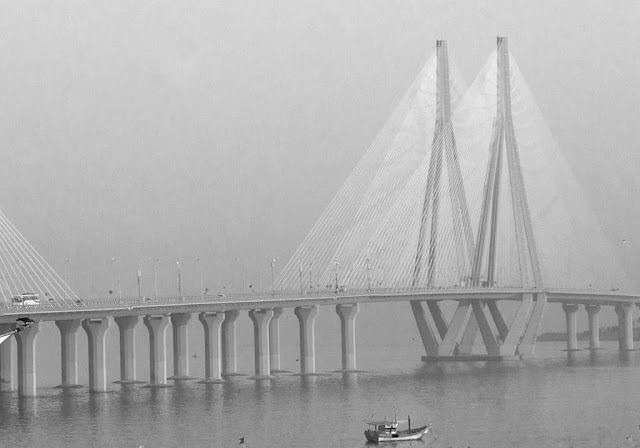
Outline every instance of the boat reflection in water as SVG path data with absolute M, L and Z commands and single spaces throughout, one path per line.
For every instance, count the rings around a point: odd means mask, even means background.
M 376 443 L 385 442 L 393 442 L 419 440 L 430 431 L 430 425 L 423 426 L 411 429 L 411 421 L 409 416 L 407 421 L 403 421 L 395 419 L 391 421 L 386 420 L 377 422 L 372 422 L 368 423 L 369 427 L 365 432 L 365 436 L 368 441 Z M 398 429 L 399 425 L 406 422 L 408 425 L 408 429 Z

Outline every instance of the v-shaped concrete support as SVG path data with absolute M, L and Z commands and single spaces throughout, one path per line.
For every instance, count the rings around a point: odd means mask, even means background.
M 444 161 L 446 164 L 454 234 L 456 241 L 456 253 L 459 265 L 470 266 L 470 255 L 474 246 L 471 224 L 466 197 L 462 185 L 462 176 L 457 153 L 455 137 L 451 125 L 451 104 L 449 80 L 450 76 L 446 41 L 437 41 L 437 75 L 436 118 L 419 233 L 418 244 L 414 265 L 412 287 L 418 287 L 423 276 L 422 271 L 426 267 L 426 286 L 433 286 L 435 282 L 436 264 L 438 253 L 438 228 L 441 199 L 439 193 Z M 420 301 L 412 301 L 411 306 L 428 357 L 435 356 L 442 350 L 454 350 L 459 338 L 460 325 L 469 317 L 463 312 L 465 318 L 454 318 L 453 329 L 448 325 L 437 302 L 428 300 L 428 314 Z M 446 342 L 446 348 L 439 347 Z
M 492 286 L 497 282 L 495 277 L 498 234 L 498 219 L 502 180 L 503 153 L 506 156 L 506 168 L 509 180 L 512 210 L 517 247 L 521 281 L 524 288 L 535 287 L 542 288 L 543 284 L 521 168 L 511 109 L 511 92 L 509 58 L 507 39 L 499 37 L 497 53 L 497 107 L 490 147 L 490 158 L 485 185 L 479 226 L 472 268 L 471 281 L 474 286 Z M 481 332 L 487 353 L 491 356 L 514 356 L 521 340 L 529 345 L 524 351 L 532 351 L 547 297 L 543 294 L 537 298 L 534 308 L 532 294 L 524 294 L 510 327 L 505 321 L 499 309 L 497 301 L 487 301 L 486 306 L 479 302 L 473 305 L 474 319 L 470 319 L 461 343 L 461 352 L 466 354 L 470 353 L 477 330 Z M 494 323 L 499 335 L 494 333 L 490 322 Z

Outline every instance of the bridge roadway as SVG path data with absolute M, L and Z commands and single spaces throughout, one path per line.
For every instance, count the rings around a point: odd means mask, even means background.
M 494 288 L 460 289 L 462 288 L 440 289 L 417 288 L 404 290 L 379 288 L 374 290 L 356 290 L 345 292 L 322 291 L 302 295 L 297 291 L 285 291 L 244 294 L 231 294 L 221 297 L 214 294 L 204 296 L 164 297 L 157 298 L 91 299 L 85 300 L 78 304 L 59 305 L 44 302 L 39 305 L 28 306 L 5 304 L 0 304 L 0 324 L 13 322 L 16 316 L 27 315 L 37 320 L 46 321 L 54 321 L 62 319 L 90 319 L 111 316 L 137 316 L 191 312 L 222 312 L 228 310 L 246 310 L 276 308 L 288 308 L 345 304 L 390 302 L 418 300 L 423 301 L 498 300 L 519 301 L 524 294 L 546 293 L 548 303 L 614 306 L 625 304 L 640 306 L 640 293 L 627 293 L 613 290 L 609 291 L 549 289 Z
M 231 376 L 238 375 L 236 359 L 236 320 L 241 310 L 247 310 L 254 327 L 255 378 L 271 378 L 271 373 L 280 371 L 279 320 L 284 308 L 293 308 L 300 325 L 300 375 L 315 375 L 314 321 L 319 306 L 334 306 L 341 322 L 342 372 L 356 371 L 355 320 L 360 303 L 436 301 L 481 302 L 523 301 L 525 297 L 546 297 L 547 302 L 561 303 L 565 312 L 568 338 L 567 351 L 577 350 L 576 315 L 579 304 L 584 305 L 589 317 L 590 349 L 599 349 L 598 313 L 601 306 L 614 306 L 618 315 L 620 343 L 620 350 L 633 350 L 633 311 L 640 302 L 640 294 L 630 294 L 614 290 L 610 291 L 500 288 L 395 290 L 390 289 L 356 290 L 344 292 L 321 291 L 303 295 L 296 291 L 248 294 L 131 299 L 86 300 L 64 306 L 45 303 L 33 306 L 0 305 L 0 333 L 12 331 L 16 317 L 27 316 L 37 321 L 33 326 L 16 334 L 17 354 L 17 369 L 14 369 L 14 343 L 9 340 L 0 346 L 0 390 L 16 390 L 16 383 L 13 371 L 17 370 L 17 390 L 21 396 L 36 396 L 36 338 L 42 321 L 54 321 L 61 334 L 61 387 L 78 387 L 77 332 L 81 325 L 87 334 L 89 349 L 89 389 L 99 392 L 110 390 L 106 380 L 105 335 L 113 319 L 120 329 L 120 383 L 139 383 L 136 373 L 135 328 L 141 317 L 149 333 L 150 387 L 166 387 L 168 379 L 190 379 L 188 371 L 188 343 L 187 324 L 194 313 L 204 327 L 205 347 L 205 382 L 220 382 Z M 441 347 L 430 353 L 426 344 L 427 360 L 462 359 L 457 350 L 445 353 L 442 349 L 450 339 L 464 350 L 462 334 L 453 335 L 454 321 L 448 330 L 452 335 L 442 336 Z M 171 378 L 166 375 L 166 331 L 169 321 L 172 325 L 174 370 Z M 501 333 L 497 340 L 492 331 L 480 326 L 484 339 L 488 330 L 494 338 L 495 352 L 501 355 L 510 338 Z M 526 344 L 524 339 L 520 339 L 521 350 Z M 488 358 L 493 357 L 488 348 Z

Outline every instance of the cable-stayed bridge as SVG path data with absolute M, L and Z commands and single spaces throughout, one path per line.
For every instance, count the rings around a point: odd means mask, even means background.
M 202 296 L 144 300 L 84 301 L 78 298 L 2 214 L 0 218 L 3 310 L 0 323 L 8 323 L 17 315 L 27 314 L 35 320 L 55 320 L 62 334 L 62 385 L 76 384 L 75 333 L 81 324 L 93 342 L 91 389 L 107 390 L 99 355 L 111 315 L 120 328 L 122 382 L 136 381 L 132 350 L 133 329 L 142 315 L 151 340 L 151 384 L 165 385 L 164 334 L 170 319 L 174 337 L 174 378 L 188 378 L 186 323 L 195 312 L 205 327 L 207 380 L 214 381 L 235 373 L 235 321 L 240 310 L 248 310 L 255 329 L 256 378 L 266 377 L 279 370 L 278 318 L 284 308 L 294 308 L 300 323 L 301 374 L 315 373 L 313 322 L 319 305 L 334 305 L 342 323 L 342 358 L 344 371 L 355 370 L 355 320 L 359 303 L 401 301 L 411 307 L 425 350 L 427 360 L 472 359 L 502 359 L 532 355 L 547 302 L 561 302 L 566 313 L 569 351 L 577 348 L 575 318 L 579 304 L 584 304 L 589 316 L 592 349 L 599 348 L 598 313 L 602 305 L 615 306 L 619 319 L 620 349 L 633 349 L 633 311 L 640 295 L 627 278 L 546 124 L 507 46 L 507 38 L 498 38 L 497 48 L 468 89 L 449 60 L 446 41 L 439 41 L 435 52 L 360 162 L 276 279 L 272 291 L 205 300 Z M 35 375 L 28 375 L 36 360 L 23 354 L 33 350 L 37 326 L 18 334 L 19 389 L 25 394 L 35 393 Z M 0 347 L 0 381 L 7 378 L 11 357 L 6 344 Z M 36 305 L 25 305 L 28 294 L 22 291 L 47 299 Z M 477 353 L 476 341 L 482 341 L 482 353 Z

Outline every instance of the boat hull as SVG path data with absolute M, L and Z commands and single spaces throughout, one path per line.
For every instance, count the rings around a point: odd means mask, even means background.
M 409 431 L 407 430 L 403 431 L 399 431 L 395 434 L 381 434 L 376 431 L 370 430 L 365 430 L 365 436 L 368 441 L 377 443 L 388 442 L 410 441 L 415 440 L 420 440 L 429 430 L 429 426 L 425 426 Z

